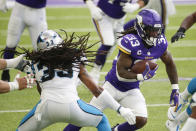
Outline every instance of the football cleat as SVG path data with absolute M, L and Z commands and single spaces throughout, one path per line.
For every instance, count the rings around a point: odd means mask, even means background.
M 94 82 L 98 85 L 99 83 L 100 76 L 101 66 L 95 64 L 93 68 L 89 74 L 92 78 Z
M 4 82 L 5 81 L 9 82 L 10 81 L 10 77 L 9 70 L 4 70 L 3 69 L 1 78 Z
M 180 125 L 177 125 L 175 121 L 167 120 L 166 123 L 166 128 L 170 131 L 180 131 Z

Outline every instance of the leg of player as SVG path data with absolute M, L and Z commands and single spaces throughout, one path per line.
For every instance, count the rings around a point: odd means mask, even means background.
M 100 38 L 101 43 L 102 43 L 98 50 L 98 52 L 105 51 L 103 52 L 107 52 L 103 55 L 98 55 L 96 56 L 96 60 L 94 66 L 95 67 L 91 70 L 90 75 L 92 77 L 96 84 L 98 84 L 100 75 L 101 68 L 104 66 L 107 56 L 108 53 L 113 45 L 114 45 L 115 41 L 115 37 L 113 28 L 112 19 L 105 15 L 104 15 L 102 19 L 103 20 L 97 21 L 93 19 L 93 23 L 95 27 Z
M 22 10 L 19 5 L 16 3 L 12 11 L 12 12 L 9 22 L 8 27 L 8 31 L 6 43 L 6 48 L 4 49 L 15 50 L 16 47 L 20 39 L 20 37 L 24 29 L 25 25 L 22 20 L 22 16 L 21 18 L 23 12 L 23 8 Z M 10 79 L 9 70 L 4 70 L 2 74 L 2 80 L 9 81 L 10 81 Z M 11 52 L 6 51 L 4 55 L 4 59 L 10 59 L 14 57 L 14 53 L 9 53 Z
M 192 111 L 190 117 L 188 118 L 181 131 L 195 131 L 196 129 L 196 93 L 194 93 L 194 95 L 192 97 L 191 103 Z
M 135 125 L 131 125 L 127 122 L 122 123 L 118 125 L 114 128 L 111 130 L 116 131 L 134 131 L 143 127 L 147 122 L 147 109 L 145 99 L 143 95 L 139 89 L 133 89 L 131 90 L 130 90 L 124 94 L 124 92 L 121 92 L 117 90 L 118 93 L 116 94 L 123 94 L 124 98 L 118 102 L 122 105 L 122 106 L 127 107 L 133 110 L 133 112 L 136 116 L 136 123 Z M 137 102 L 137 103 L 135 102 L 136 100 Z

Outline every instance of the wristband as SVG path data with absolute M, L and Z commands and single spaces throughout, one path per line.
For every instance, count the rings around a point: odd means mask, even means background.
M 171 87 L 172 85 L 172 89 L 179 89 L 179 88 L 178 84 L 172 84 Z
M 15 82 L 8 82 L 10 89 L 10 91 L 18 90 L 19 89 L 19 85 L 17 81 Z
M 137 74 L 137 80 L 142 81 L 140 80 L 144 80 L 143 75 L 141 74 Z
M 184 27 L 180 27 L 177 32 L 181 32 L 185 33 L 186 29 Z

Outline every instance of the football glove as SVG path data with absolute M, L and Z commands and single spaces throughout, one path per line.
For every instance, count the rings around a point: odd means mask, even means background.
M 125 108 L 121 106 L 120 106 L 118 110 L 119 114 L 126 120 L 127 120 L 127 121 L 130 125 L 134 125 L 136 122 L 136 116 L 135 116 L 130 108 Z
M 102 14 L 103 14 L 102 10 L 98 7 L 90 0 L 89 0 L 85 2 L 87 3 L 86 4 L 90 11 L 92 17 L 96 20 L 101 20 L 102 18 Z
M 181 27 L 176 33 L 176 34 L 172 36 L 171 41 L 171 43 L 175 43 L 174 42 L 179 40 L 180 39 L 184 38 L 185 36 L 185 28 L 183 28 Z
M 156 70 L 158 69 L 158 64 L 155 69 L 151 70 L 148 63 L 146 63 L 146 67 L 143 73 L 141 74 L 137 74 L 137 80 L 147 80 L 151 78 L 156 74 Z
M 177 89 L 172 89 L 172 91 L 170 97 L 170 105 L 173 106 L 178 106 L 179 102 L 179 90 Z M 172 104 L 172 102 L 173 102 L 173 103 Z
M 15 58 L 11 59 L 6 59 L 7 66 L 8 70 L 10 68 L 14 68 L 19 69 L 23 62 L 24 61 L 23 58 L 25 55 L 26 54 L 23 54 Z
M 123 12 L 128 13 L 132 13 L 140 8 L 139 4 L 137 3 L 132 4 L 128 2 L 124 4 L 126 5 L 123 6 Z

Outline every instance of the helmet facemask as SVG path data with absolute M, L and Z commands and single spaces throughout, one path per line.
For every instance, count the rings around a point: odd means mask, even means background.
M 145 15 L 144 9 L 144 14 L 140 15 L 140 14 L 136 16 L 135 28 L 138 34 L 142 39 L 143 40 L 145 41 L 148 46 L 156 46 L 156 44 L 161 35 L 163 26 L 162 27 L 161 19 L 157 21 L 153 20 L 153 18 L 150 18 L 154 15 L 147 16 L 149 15 Z M 147 9 L 148 14 L 149 12 L 151 13 L 155 13 L 153 12 L 152 12 L 148 10 Z

